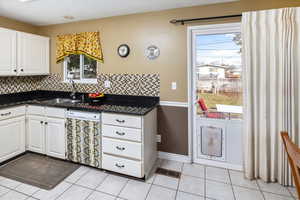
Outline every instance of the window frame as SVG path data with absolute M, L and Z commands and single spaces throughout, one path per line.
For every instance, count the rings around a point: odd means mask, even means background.
M 74 79 L 75 84 L 76 83 L 91 84 L 97 84 L 97 77 L 98 61 L 94 60 L 96 61 L 96 78 L 88 79 L 84 79 L 83 76 L 83 71 L 84 54 L 80 54 L 79 57 L 80 55 L 80 66 L 79 64 L 80 70 L 80 79 Z M 64 75 L 64 81 L 62 82 L 69 83 L 71 82 L 71 80 L 67 78 L 67 62 L 66 57 L 63 62 L 64 73 L 63 77 Z

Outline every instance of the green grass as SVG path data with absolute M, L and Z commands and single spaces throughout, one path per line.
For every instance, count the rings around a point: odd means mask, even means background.
M 205 102 L 209 109 L 210 108 L 216 108 L 216 104 L 234 105 L 242 106 L 242 93 L 233 93 L 219 94 L 203 93 L 199 93 L 198 96 L 204 98 L 205 100 Z

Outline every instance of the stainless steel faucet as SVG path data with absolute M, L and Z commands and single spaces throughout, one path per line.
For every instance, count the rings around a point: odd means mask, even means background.
M 74 101 L 76 98 L 76 93 L 77 91 L 76 90 L 75 83 L 73 79 L 69 80 L 71 81 L 72 87 L 72 91 L 70 95 L 70 96 Z

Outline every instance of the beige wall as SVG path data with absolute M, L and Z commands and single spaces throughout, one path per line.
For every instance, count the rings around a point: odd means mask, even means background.
M 20 22 L 15 20 L 9 19 L 5 17 L 0 16 L 0 27 L 11 29 L 17 30 L 20 31 L 32 33 L 37 33 L 38 31 L 38 27 L 28 24 Z
M 40 28 L 40 33 L 51 37 L 51 72 L 56 73 L 62 73 L 62 64 L 55 64 L 55 37 L 59 34 L 88 31 L 100 31 L 104 54 L 105 63 L 100 65 L 100 73 L 160 73 L 161 79 L 161 99 L 167 101 L 187 101 L 187 69 L 186 65 L 187 61 L 187 47 L 186 30 L 187 26 L 176 26 L 169 23 L 170 19 L 179 18 L 202 17 L 234 14 L 238 14 L 244 11 L 291 6 L 300 6 L 300 1 L 296 0 L 275 0 L 271 1 L 265 0 L 243 0 L 238 2 L 205 6 L 177 9 L 165 11 L 148 13 L 114 17 L 102 19 L 84 21 L 64 24 L 45 26 Z M 150 61 L 145 58 L 144 53 L 145 48 L 151 44 L 157 45 L 161 51 L 161 56 L 156 60 Z M 127 43 L 131 48 L 131 54 L 126 58 L 120 58 L 116 52 L 117 47 L 123 43 Z M 171 81 L 176 81 L 178 85 L 177 90 L 171 90 Z

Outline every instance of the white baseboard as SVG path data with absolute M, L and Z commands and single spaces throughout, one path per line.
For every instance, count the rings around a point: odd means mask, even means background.
M 189 156 L 177 154 L 170 153 L 164 152 L 159 151 L 158 154 L 158 158 L 163 159 L 175 161 L 187 163 L 191 163 L 191 158 Z

